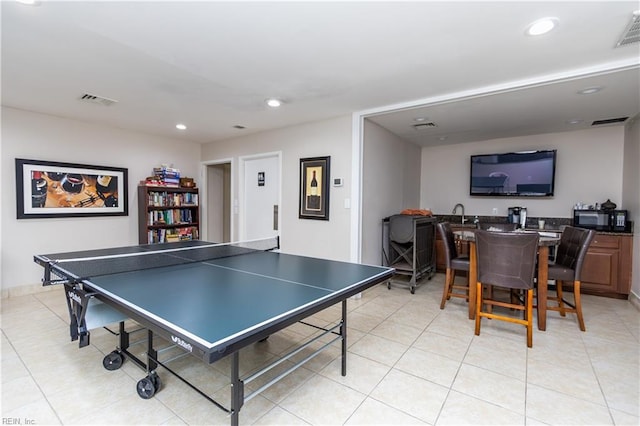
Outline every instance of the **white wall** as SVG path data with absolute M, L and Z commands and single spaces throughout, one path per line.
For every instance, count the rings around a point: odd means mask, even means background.
M 142 134 L 109 127 L 3 107 L 2 111 L 1 210 L 1 258 L 2 262 L 1 285 L 3 296 L 32 291 L 38 286 L 42 277 L 42 269 L 33 262 L 33 255 L 126 245 L 138 244 L 137 205 L 137 186 L 140 180 L 151 174 L 154 166 L 173 163 L 184 175 L 196 177 L 199 169 L 200 146 L 194 143 Z M 129 215 L 112 217 L 33 219 L 16 220 L 16 199 L 15 158 L 20 158 L 128 168 Z
M 2 181 L 0 278 L 4 297 L 7 291 L 39 285 L 42 271 L 32 260 L 33 254 L 137 244 L 137 183 L 160 163 L 172 163 L 186 174 L 198 178 L 200 161 L 234 158 L 233 178 L 238 182 L 237 156 L 282 151 L 282 251 L 341 260 L 350 259 L 350 210 L 345 208 L 345 199 L 351 201 L 352 127 L 351 116 L 296 126 L 205 145 L 201 148 L 196 144 L 3 107 L 0 174 Z M 640 223 L 638 168 L 640 157 L 638 120 L 625 131 L 621 126 L 580 131 L 487 141 L 421 149 L 401 141 L 383 129 L 365 120 L 362 262 L 380 263 L 381 219 L 405 208 L 431 208 L 435 213 L 448 214 L 458 201 L 465 204 L 467 214 L 490 215 L 492 207 L 499 207 L 499 215 L 506 215 L 506 207 L 513 205 L 526 205 L 530 215 L 570 217 L 575 201 L 602 202 L 608 198 L 632 212 L 635 223 Z M 125 167 L 129 169 L 129 217 L 38 219 L 16 220 L 15 157 Z M 556 197 L 539 200 L 519 199 L 469 198 L 468 193 L 469 154 L 535 149 L 555 149 L 559 150 Z M 344 186 L 330 189 L 330 221 L 298 219 L 299 173 L 299 158 L 331 155 L 331 177 L 343 177 Z M 633 278 L 633 290 L 640 295 L 637 272 Z M 634 245 L 638 253 L 640 233 L 637 224 Z M 639 270 L 639 256 L 634 256 L 634 272 Z M 238 199 L 236 183 L 232 197 Z M 233 233 L 237 235 L 237 219 Z
M 492 215 L 492 209 L 497 207 L 499 216 L 506 216 L 508 206 L 527 206 L 529 217 L 571 217 L 573 207 L 577 201 L 592 204 L 610 199 L 621 208 L 626 208 L 622 200 L 624 126 L 613 126 L 586 130 L 490 140 L 445 146 L 422 148 L 422 166 L 421 207 L 429 207 L 437 214 L 450 214 L 455 203 L 464 203 L 466 215 Z M 558 149 L 556 169 L 555 194 L 552 198 L 469 197 L 469 179 L 470 155 L 518 151 L 532 149 Z
M 282 155 L 282 204 L 280 208 L 281 220 L 281 248 L 283 252 L 340 260 L 350 260 L 350 209 L 345 209 L 345 200 L 351 197 L 351 116 L 342 116 L 334 119 L 295 126 L 202 145 L 202 162 L 233 158 L 232 180 L 236 183 L 233 187 L 232 199 L 239 200 L 239 176 L 238 157 L 280 151 Z M 330 196 L 329 221 L 304 219 L 299 219 L 298 214 L 299 199 L 300 158 L 331 156 L 330 172 L 331 178 L 342 177 L 344 181 L 343 187 L 330 187 Z M 232 239 L 237 239 L 240 223 L 236 214 Z
M 418 208 L 420 191 L 420 148 L 399 138 L 380 126 L 365 119 L 363 137 L 364 142 L 363 151 L 362 173 L 364 177 L 362 188 L 362 241 L 361 262 L 369 264 L 381 264 L 382 232 L 382 219 L 391 215 L 399 213 L 406 208 Z
M 634 229 L 633 250 L 635 254 L 632 258 L 632 285 L 631 290 L 636 298 L 640 298 L 640 192 L 640 113 L 628 122 L 625 127 L 624 162 L 622 195 L 624 208 L 628 210 L 635 225 Z

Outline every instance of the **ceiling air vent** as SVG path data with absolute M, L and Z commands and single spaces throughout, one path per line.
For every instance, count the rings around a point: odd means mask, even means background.
M 635 11 L 632 16 L 631 20 L 618 42 L 617 41 L 616 47 L 619 47 L 630 44 L 640 42 L 640 11 Z
M 115 100 L 95 95 L 87 93 L 85 93 L 78 99 L 84 102 L 87 102 L 101 105 L 105 106 L 109 106 L 119 101 Z
M 602 125 L 619 123 L 623 122 L 629 118 L 627 117 L 621 117 L 617 118 L 609 119 L 597 120 L 592 122 L 592 126 Z
M 427 130 L 431 128 L 437 127 L 435 123 L 431 122 L 426 122 L 428 123 L 422 123 L 414 125 L 413 126 L 415 130 L 422 131 Z

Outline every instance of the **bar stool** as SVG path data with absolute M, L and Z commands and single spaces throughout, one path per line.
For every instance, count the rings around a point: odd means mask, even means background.
M 477 228 L 482 230 L 496 232 L 512 232 L 516 231 L 518 227 L 518 223 L 483 223 L 477 222 Z M 510 289 L 511 302 L 515 304 L 519 296 L 519 291 L 514 289 Z M 489 297 L 493 297 L 492 291 L 493 291 L 492 287 L 488 285 Z
M 580 290 L 581 278 L 581 271 L 586 253 L 595 235 L 595 231 L 569 226 L 567 226 L 563 232 L 556 253 L 556 259 L 553 264 L 549 264 L 548 273 L 548 278 L 556 280 L 556 297 L 548 297 L 548 301 L 555 301 L 559 306 L 547 306 L 547 310 L 558 311 L 563 318 L 567 312 L 576 314 L 581 332 L 586 330 L 582 310 Z M 563 285 L 568 284 L 573 286 L 574 303 L 571 303 L 563 298 Z
M 478 230 L 475 234 L 477 259 L 477 285 L 475 331 L 476 336 L 480 334 L 481 322 L 482 317 L 490 318 L 523 325 L 527 328 L 527 346 L 532 348 L 533 320 L 533 300 L 534 278 L 539 237 L 537 233 L 506 233 Z M 519 303 L 510 303 L 493 299 L 490 293 L 486 298 L 483 294 L 482 289 L 483 284 L 518 290 L 526 290 L 526 297 L 524 306 Z M 524 319 L 493 313 L 492 306 L 497 306 L 524 311 Z M 484 311 L 482 307 L 486 305 L 488 309 Z
M 440 309 L 444 309 L 446 301 L 453 297 L 465 298 L 469 302 L 469 297 L 468 276 L 466 285 L 455 285 L 455 279 L 456 271 L 464 271 L 468 272 L 470 268 L 470 260 L 468 255 L 459 255 L 456 247 L 454 235 L 449 222 L 442 222 L 437 224 L 438 231 L 443 241 L 444 245 L 446 261 L 446 268 L 445 283 L 441 302 Z M 461 290 L 465 291 L 457 294 L 454 289 Z

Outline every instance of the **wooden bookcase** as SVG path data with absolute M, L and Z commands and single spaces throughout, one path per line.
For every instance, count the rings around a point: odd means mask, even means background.
M 185 188 L 139 185 L 138 190 L 139 232 L 139 244 L 147 244 L 198 239 L 200 234 L 199 217 L 199 201 L 198 188 Z

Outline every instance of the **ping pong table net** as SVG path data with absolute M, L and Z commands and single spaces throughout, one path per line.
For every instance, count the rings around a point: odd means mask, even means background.
M 99 276 L 194 263 L 209 261 L 226 257 L 246 255 L 252 253 L 279 249 L 279 237 L 228 243 L 208 243 L 203 241 L 191 242 L 180 242 L 137 246 L 63 254 L 42 256 L 47 262 L 52 274 L 65 280 L 80 281 Z M 44 285 L 57 283 L 52 280 Z

